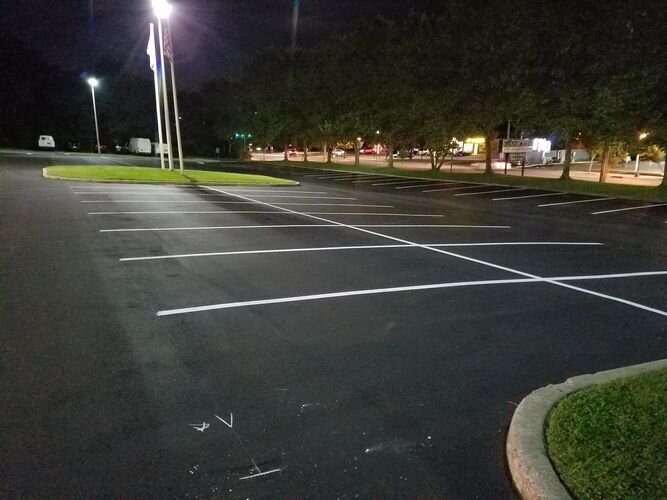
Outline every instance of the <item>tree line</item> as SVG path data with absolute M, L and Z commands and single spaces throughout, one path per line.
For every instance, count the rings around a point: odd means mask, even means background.
M 599 152 L 603 182 L 616 158 L 641 151 L 649 145 L 667 145 L 667 130 L 665 126 L 667 23 L 666 9 L 656 0 L 581 0 L 575 1 L 451 0 L 432 13 L 414 13 L 399 22 L 379 18 L 361 23 L 351 32 L 331 38 L 314 48 L 299 51 L 269 50 L 251 61 L 238 85 L 243 123 L 263 144 L 297 144 L 305 150 L 314 144 L 328 152 L 336 143 L 352 143 L 359 159 L 359 138 L 368 143 L 383 142 L 388 150 L 417 144 L 429 148 L 432 168 L 439 169 L 451 148 L 451 138 L 482 134 L 486 140 L 486 171 L 492 172 L 491 143 L 502 135 L 508 122 L 527 135 L 555 134 L 566 150 L 563 178 L 569 178 L 572 142 L 580 139 L 590 151 Z M 650 133 L 649 140 L 640 141 L 642 132 Z M 392 154 L 386 160 L 392 165 Z

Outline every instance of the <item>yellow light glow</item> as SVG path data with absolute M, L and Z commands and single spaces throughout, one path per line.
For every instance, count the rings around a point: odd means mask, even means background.
M 470 138 L 466 139 L 465 143 L 476 144 L 484 144 L 485 142 L 485 138 L 483 137 L 473 137 L 475 138 Z

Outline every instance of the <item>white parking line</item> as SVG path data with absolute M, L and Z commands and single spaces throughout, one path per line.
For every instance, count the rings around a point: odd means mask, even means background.
M 168 203 L 172 205 L 199 203 L 205 203 L 213 205 L 223 205 L 227 204 L 240 205 L 257 204 L 254 202 L 228 201 L 204 200 L 81 200 L 80 203 L 131 203 L 144 204 L 148 203 L 155 204 L 161 204 Z M 328 203 L 304 203 L 291 202 L 280 204 L 284 206 L 324 206 L 347 207 L 385 208 L 396 208 L 393 206 L 385 205 L 363 204 Z
M 544 204 L 538 205 L 538 207 L 545 207 L 560 206 L 573 204 L 586 203 L 594 202 L 605 201 L 615 200 L 617 198 L 594 198 L 592 199 L 579 200 L 575 201 L 563 202 Z
M 392 177 L 383 175 L 369 175 L 368 178 L 357 180 L 351 181 L 351 184 L 364 183 L 369 183 L 376 182 L 380 180 L 385 180 L 392 179 Z
M 168 214 L 177 215 L 225 214 L 235 215 L 242 214 L 269 214 L 292 215 L 282 211 L 226 211 L 221 211 L 119 211 L 97 212 L 88 212 L 88 215 L 164 215 Z M 331 215 L 342 216 L 346 215 L 359 216 L 407 217 L 426 218 L 437 218 L 444 217 L 444 215 L 430 214 L 409 214 L 393 213 L 371 212 L 303 212 L 312 215 Z
M 596 215 L 610 213 L 625 211 L 644 209 L 659 207 L 663 206 L 667 206 L 667 203 L 660 203 L 662 204 L 657 204 L 645 205 L 636 207 L 632 207 L 619 209 L 610 210 L 594 212 L 593 211 L 592 215 Z
M 301 228 L 324 227 L 344 228 L 348 225 L 332 220 L 330 224 L 296 224 L 274 225 L 257 225 L 235 226 L 201 226 L 179 227 L 143 228 L 128 228 L 106 229 L 99 230 L 99 232 L 104 233 L 135 232 L 167 231 L 186 231 L 209 230 L 244 229 L 259 229 L 264 228 L 268 229 L 283 228 Z M 374 224 L 370 225 L 354 225 L 358 228 L 377 228 L 381 227 L 394 228 L 447 228 L 456 229 L 460 228 L 465 229 L 509 229 L 511 226 L 493 226 L 471 225 L 446 225 L 394 224 Z M 312 216 L 303 212 L 301 215 Z
M 258 198 L 290 198 L 313 199 L 318 199 L 341 200 L 356 200 L 356 198 L 350 197 L 342 197 L 320 196 L 313 196 L 305 195 L 307 196 L 291 195 L 280 195 L 262 194 L 260 195 L 252 195 Z
M 230 230 L 253 229 L 269 229 L 292 228 L 312 228 L 316 227 L 327 228 L 341 228 L 336 224 L 285 224 L 283 225 L 256 225 L 234 226 L 204 226 L 182 227 L 141 228 L 104 229 L 98 231 L 101 233 L 139 232 L 155 232 L 178 231 L 218 230 Z
M 469 196 L 475 196 L 487 194 L 494 194 L 506 192 L 524 191 L 528 188 L 513 188 L 509 189 L 505 189 L 489 191 L 484 191 L 469 193 L 463 193 L 455 194 L 454 196 L 458 197 Z
M 454 182 L 437 183 L 429 182 L 431 183 L 417 185 L 405 186 L 400 186 L 395 188 L 396 190 L 409 189 L 427 187 L 445 186 L 446 185 L 457 184 Z
M 437 189 L 425 190 L 421 192 L 425 193 L 438 192 L 449 191 L 460 190 L 480 188 L 482 187 L 486 187 L 487 186 L 479 185 L 473 185 L 471 186 L 464 186 L 449 188 Z
M 545 194 L 540 194 L 523 196 L 513 197 L 493 198 L 492 201 L 502 201 L 522 199 L 535 198 L 545 197 L 562 196 L 570 193 L 547 193 Z
M 667 316 L 667 312 L 648 307 L 641 304 L 579 287 L 545 278 L 508 267 L 495 264 L 491 262 L 473 258 L 445 250 L 413 242 L 385 234 L 339 222 L 335 223 L 347 228 L 353 230 L 376 236 L 400 243 L 408 244 L 420 247 L 425 250 L 438 253 L 491 268 L 505 271 L 514 274 L 529 278 L 537 279 L 554 285 L 582 293 L 631 306 L 643 310 Z M 246 201 L 254 201 L 258 204 L 287 211 L 327 223 L 335 222 L 318 216 L 308 215 L 286 208 L 239 195 L 234 195 Z M 222 189 L 211 187 L 205 187 L 210 190 L 225 193 Z
M 364 175 L 356 174 L 358 175 L 349 176 L 345 177 L 341 177 L 333 179 L 334 182 L 346 181 L 350 181 L 360 178 L 358 177 L 362 177 L 366 178 L 368 176 Z
M 525 278 L 438 283 L 395 287 L 345 291 L 268 299 L 223 303 L 158 311 L 156 316 L 168 316 L 216 310 L 275 304 L 288 303 L 359 296 L 407 292 L 440 289 L 479 286 L 521 284 L 534 283 L 553 283 L 570 288 L 578 289 L 559 282 L 562 281 L 571 281 L 605 279 L 629 277 L 640 275 L 666 275 L 667 271 L 652 273 L 633 273 L 612 275 L 572 276 L 549 278 L 531 277 Z M 667 317 L 667 312 L 620 299 L 613 298 L 617 301 L 643 309 Z M 595 295 L 610 298 L 607 296 L 591 292 Z
M 405 184 L 414 184 L 415 180 L 413 179 L 408 179 L 406 180 L 401 180 L 385 181 L 378 183 L 373 183 L 372 186 L 387 186 Z
M 420 248 L 409 244 L 394 244 L 390 245 L 365 245 L 349 246 L 327 247 L 314 247 L 283 249 L 213 252 L 169 255 L 140 257 L 120 258 L 119 261 L 124 262 L 158 260 L 220 256 L 251 255 L 281 253 L 292 253 L 334 251 L 387 249 L 406 248 Z M 443 248 L 456 247 L 472 247 L 481 246 L 532 245 L 549 246 L 553 245 L 564 246 L 601 246 L 601 243 L 569 242 L 502 242 L 496 243 L 428 244 L 428 246 Z

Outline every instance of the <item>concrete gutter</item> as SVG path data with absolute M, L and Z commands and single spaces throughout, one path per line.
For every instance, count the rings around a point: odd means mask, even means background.
M 547 454 L 545 444 L 545 424 L 548 413 L 557 402 L 575 391 L 602 384 L 621 378 L 625 378 L 660 369 L 667 368 L 667 359 L 570 378 L 563 383 L 556 385 L 549 385 L 534 391 L 521 401 L 512 419 L 507 437 L 506 452 L 511 476 L 521 498 L 528 500 L 564 500 L 572 498 L 558 477 Z

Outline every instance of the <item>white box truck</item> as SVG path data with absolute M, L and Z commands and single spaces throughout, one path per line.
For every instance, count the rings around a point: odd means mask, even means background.
M 135 154 L 142 154 L 151 155 L 151 143 L 150 139 L 146 138 L 130 138 L 128 146 L 128 152 Z

